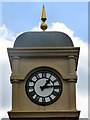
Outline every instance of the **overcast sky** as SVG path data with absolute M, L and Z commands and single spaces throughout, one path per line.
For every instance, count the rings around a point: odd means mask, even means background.
M 14 44 L 15 39 L 20 33 L 30 31 L 36 31 L 40 30 L 40 26 L 41 20 L 40 21 L 43 3 L 45 6 L 46 11 L 47 15 L 47 19 L 48 29 L 50 31 L 59 31 L 67 33 L 71 38 L 73 41 L 74 45 L 80 47 L 80 54 L 77 72 L 78 76 L 77 89 L 77 109 L 82 111 L 80 117 L 88 117 L 88 2 L 39 2 L 12 2 L 14 3 L 8 2 L 2 2 L 2 6 L 0 3 L 1 14 L 2 20 L 0 26 L 0 102 L 0 109 L 2 113 L 1 117 L 7 117 L 7 114 L 3 114 L 8 110 L 8 112 L 11 108 L 11 91 L 10 76 L 11 72 L 7 53 L 7 47 L 13 47 L 13 42 Z

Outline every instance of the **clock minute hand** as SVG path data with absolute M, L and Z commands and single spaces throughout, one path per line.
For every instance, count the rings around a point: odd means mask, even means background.
M 48 86 L 40 86 L 40 87 L 42 91 L 47 88 L 54 88 L 52 87 L 56 88 L 59 88 L 61 86 L 59 85 L 50 85 Z
M 53 88 L 51 87 L 57 88 L 61 86 L 59 85 L 51 85 L 44 87 L 47 88 Z

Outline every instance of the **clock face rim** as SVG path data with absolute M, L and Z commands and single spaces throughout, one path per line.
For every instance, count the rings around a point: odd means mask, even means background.
M 62 93 L 63 89 L 62 82 L 62 78 L 58 71 L 55 70 L 55 69 L 48 67 L 38 67 L 34 69 L 28 74 L 26 81 L 25 88 L 25 90 L 26 94 L 29 99 L 30 100 L 34 103 L 38 105 L 45 106 L 50 105 L 56 102 L 60 97 Z M 56 80 L 59 82 L 60 88 L 58 93 L 58 97 L 57 95 L 54 100 L 52 98 L 52 101 L 46 102 L 44 103 L 37 101 L 30 96 L 28 91 L 28 87 L 27 86 L 30 81 L 30 78 L 35 75 L 37 74 L 35 73 L 43 72 L 44 71 L 50 73 L 59 80 Z M 53 93 L 52 91 L 51 95 Z M 54 90 L 53 89 L 53 91 L 54 91 Z

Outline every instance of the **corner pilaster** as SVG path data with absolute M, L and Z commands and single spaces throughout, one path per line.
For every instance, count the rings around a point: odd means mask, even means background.
M 18 96 L 19 94 L 18 95 L 19 90 L 18 89 L 19 85 L 18 85 L 20 81 L 18 79 L 14 79 L 12 80 L 11 78 L 12 88 L 12 110 L 15 110 L 13 111 L 17 110 L 18 106 Z M 12 58 L 11 62 L 12 66 L 12 72 L 11 76 L 14 75 L 19 75 L 20 62 L 19 64 L 20 57 L 15 57 L 17 56 L 13 57 Z M 13 93 L 14 93 L 14 94 L 13 95 Z
M 71 110 L 75 110 L 76 108 L 76 89 L 75 84 L 76 86 L 75 82 L 76 84 L 76 79 L 72 78 L 70 79 L 69 80 L 69 96 L 70 94 L 69 99 L 69 105 Z M 68 57 L 69 65 L 69 74 L 72 75 L 76 75 L 76 70 L 75 72 L 76 66 L 75 57 L 74 56 L 70 56 Z

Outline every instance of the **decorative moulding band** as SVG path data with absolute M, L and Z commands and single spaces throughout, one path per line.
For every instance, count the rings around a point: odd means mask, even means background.
M 15 118 L 15 117 L 18 118 L 22 118 L 20 117 L 25 118 L 23 117 L 27 118 L 31 118 L 30 117 L 34 118 L 39 117 L 37 118 L 44 117 L 48 117 L 46 118 L 51 117 L 61 117 L 59 118 L 66 117 L 64 118 L 68 117 L 72 117 L 70 118 L 75 117 L 79 117 L 80 113 L 80 111 L 57 111 L 59 112 L 55 111 L 57 112 L 52 111 L 38 112 L 30 112 L 26 111 L 28 112 L 20 111 L 11 111 L 7 113 L 10 115 L 8 116 Z

